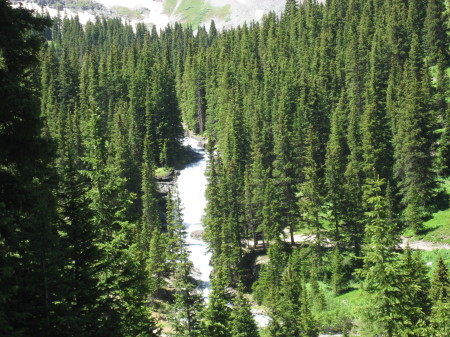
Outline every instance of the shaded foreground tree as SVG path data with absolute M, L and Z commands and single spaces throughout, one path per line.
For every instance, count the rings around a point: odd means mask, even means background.
M 36 84 L 33 80 L 32 74 L 37 62 L 36 56 L 43 40 L 42 33 L 45 26 L 50 24 L 49 20 L 33 17 L 32 12 L 21 8 L 12 9 L 9 1 L 0 1 L 0 102 L 1 106 L 0 123 L 0 300 L 2 304 L 0 311 L 0 335 L 15 336 L 41 335 L 46 336 L 57 335 L 58 313 L 63 297 L 59 279 L 61 265 L 58 255 L 59 244 L 56 229 L 52 224 L 55 219 L 55 203 L 51 193 L 54 186 L 54 173 L 49 165 L 52 154 L 52 149 L 48 141 L 41 136 L 39 116 L 39 102 L 36 95 Z

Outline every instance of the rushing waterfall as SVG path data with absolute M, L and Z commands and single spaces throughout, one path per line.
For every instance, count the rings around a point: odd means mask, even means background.
M 199 234 L 203 229 L 202 218 L 206 204 L 205 192 L 207 181 L 205 174 L 206 164 L 206 154 L 203 148 L 198 145 L 198 141 L 189 137 L 184 140 L 184 145 L 189 146 L 198 154 L 202 157 L 199 160 L 186 166 L 180 173 L 177 179 L 178 190 L 183 206 L 184 223 L 186 227 L 187 235 L 187 242 L 189 246 L 190 254 L 190 259 L 193 263 L 195 271 L 199 273 L 198 279 L 202 282 L 203 294 L 206 298 L 210 290 L 210 275 L 212 268 L 209 263 L 211 258 L 211 253 L 207 251 L 207 246 Z

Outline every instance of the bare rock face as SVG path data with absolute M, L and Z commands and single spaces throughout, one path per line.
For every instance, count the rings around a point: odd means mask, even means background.
M 170 192 L 174 192 L 176 187 L 176 177 L 177 177 L 179 173 L 177 170 L 173 170 L 170 174 L 160 177 L 158 177 L 156 182 L 159 193 L 167 195 Z
M 203 238 L 203 232 L 205 231 L 201 230 L 196 230 L 198 231 L 194 231 L 191 233 L 191 237 L 198 240 L 202 240 Z
M 157 184 L 157 186 L 159 193 L 166 195 L 170 193 L 168 192 L 173 192 L 175 189 L 176 185 L 175 181 L 158 181 Z

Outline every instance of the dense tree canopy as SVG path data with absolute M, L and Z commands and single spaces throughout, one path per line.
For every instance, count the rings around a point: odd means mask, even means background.
M 324 294 L 330 286 L 335 297 L 352 285 L 362 288 L 368 304 L 359 317 L 361 334 L 396 336 L 448 336 L 449 281 L 447 265 L 440 259 L 430 281 L 420 256 L 398 248 L 400 234 L 406 229 L 420 234 L 424 222 L 447 195 L 437 189 L 439 179 L 448 179 L 450 155 L 448 4 L 443 0 L 302 0 L 289 0 L 282 15 L 268 14 L 261 20 L 218 33 L 213 21 L 209 28 L 174 25 L 159 31 L 139 23 L 135 28 L 119 19 L 99 18 L 82 26 L 77 18 L 39 18 L 23 8 L 11 8 L 9 1 L 0 1 L 0 302 L 0 334 L 10 336 L 154 336 L 161 333 L 155 318 L 164 313 L 175 336 L 258 336 L 245 292 L 252 288 L 254 300 L 263 305 L 271 320 L 265 332 L 270 336 L 317 336 L 320 330 L 348 332 L 350 321 L 333 322 L 333 330 L 323 312 L 334 310 Z M 183 126 L 208 138 L 208 181 L 204 236 L 213 254 L 212 292 L 206 305 L 197 292 L 185 241 L 180 200 L 175 191 L 165 198 L 157 186 L 156 171 L 180 166 L 186 154 L 181 145 Z M 249 272 L 248 256 L 267 252 L 269 262 Z M 297 246 L 294 233 L 306 234 L 308 242 Z

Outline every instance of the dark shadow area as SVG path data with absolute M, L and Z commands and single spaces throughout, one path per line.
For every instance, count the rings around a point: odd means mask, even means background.
M 446 210 L 450 207 L 450 197 L 448 193 L 446 192 L 444 188 L 439 188 L 441 189 L 438 189 L 433 197 L 432 202 L 432 211 L 434 212 Z
M 195 243 L 189 243 L 188 246 L 204 246 L 204 244 L 202 243 L 197 243 L 199 244 Z
M 339 296 L 343 295 L 348 293 L 359 289 L 360 288 L 349 286 L 344 288 L 339 292 Z
M 202 289 L 210 288 L 211 286 L 211 282 L 209 281 L 202 281 L 199 286 Z
M 244 252 L 241 262 L 242 276 L 243 274 L 242 280 L 245 292 L 251 292 L 252 285 L 258 278 L 259 272 L 262 265 L 257 263 L 257 258 L 267 254 L 267 247 L 262 247 L 254 249 Z
M 181 147 L 177 156 L 174 164 L 174 168 L 177 170 L 181 170 L 187 167 L 190 167 L 190 165 L 194 164 L 204 158 L 205 154 L 205 150 L 204 149 L 196 150 L 189 146 L 181 146 Z

